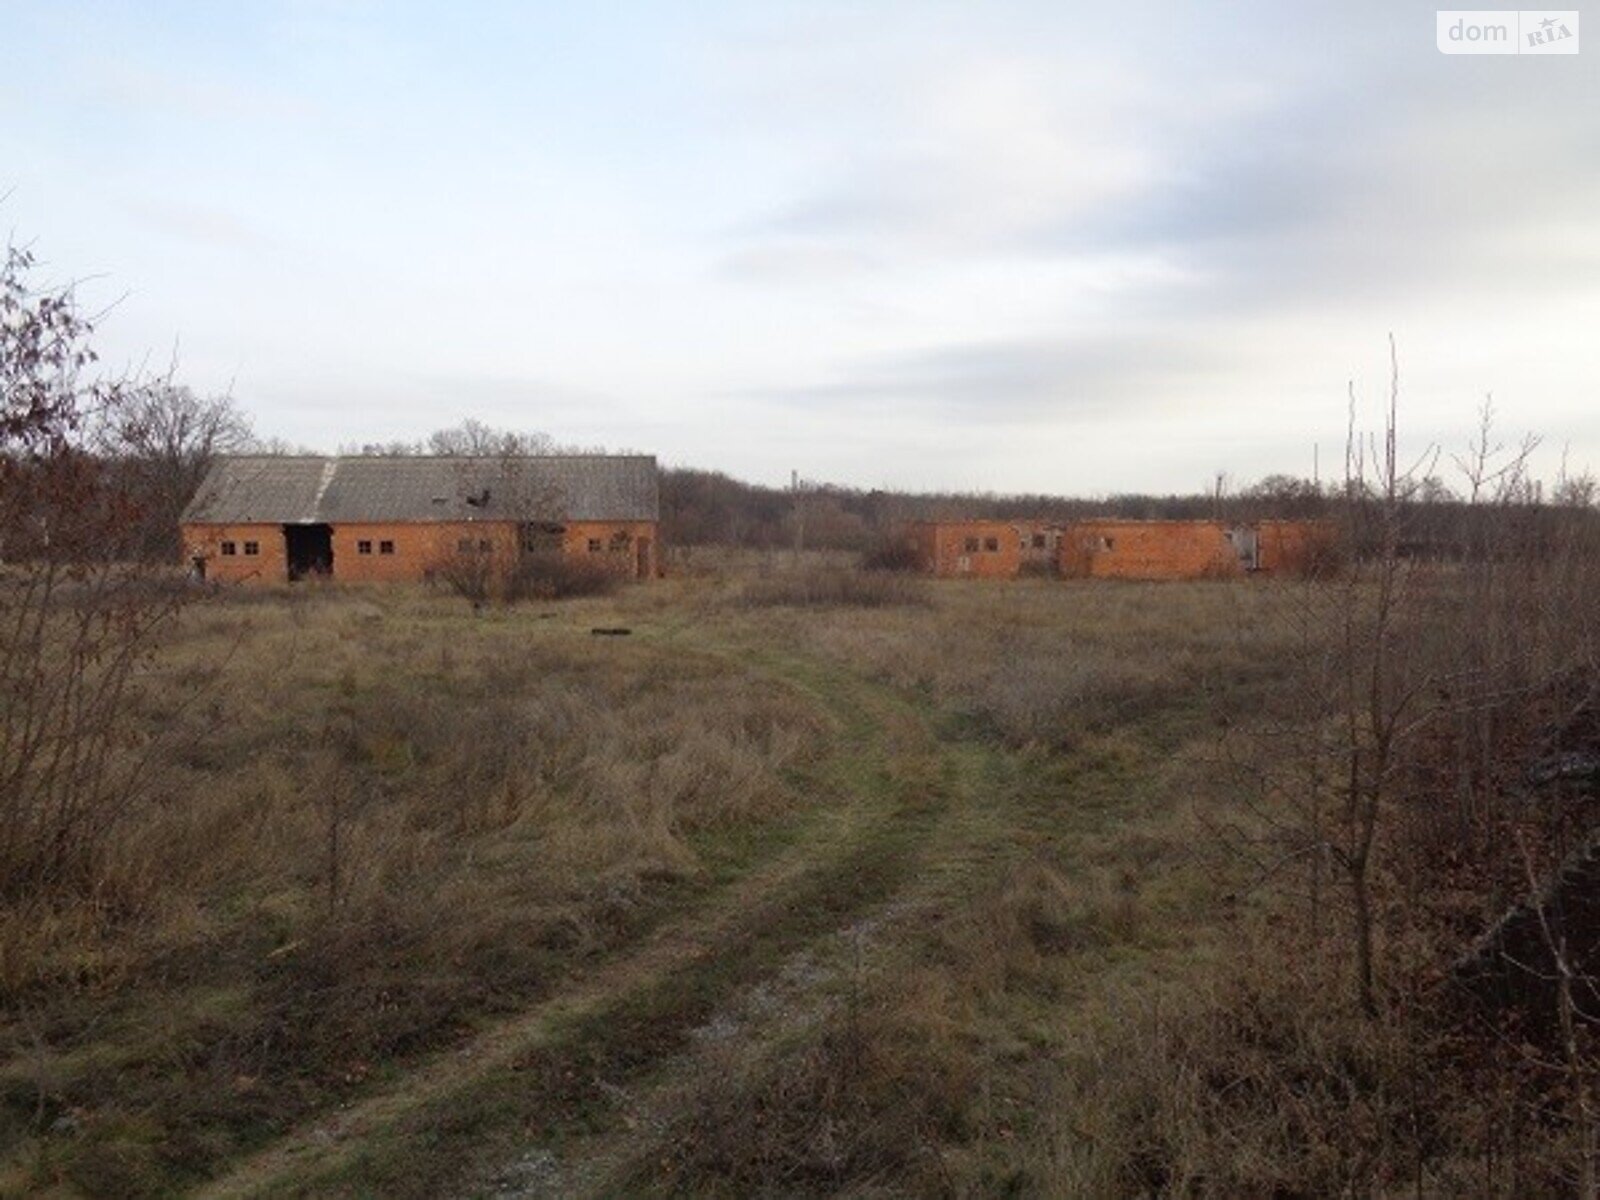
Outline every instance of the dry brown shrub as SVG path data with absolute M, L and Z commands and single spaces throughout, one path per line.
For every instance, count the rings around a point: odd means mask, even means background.
M 458 550 L 435 561 L 429 566 L 429 578 L 469 602 L 478 610 L 490 602 L 510 604 L 525 600 L 551 601 L 613 594 L 621 588 L 626 578 L 615 566 L 594 558 L 549 551 L 523 553 L 510 560 L 497 554 Z
M 739 594 L 737 602 L 747 607 L 833 607 L 872 608 L 928 605 L 932 601 L 926 581 L 886 571 L 869 571 L 840 566 L 815 566 L 777 571 L 748 582 Z
M 843 1006 L 772 1057 L 751 1057 L 733 1049 L 716 1058 L 687 1097 L 665 1157 L 650 1168 L 650 1184 L 668 1191 L 701 1194 L 835 1194 L 885 1186 L 909 1194 L 941 1194 L 949 1183 L 941 1157 L 945 1147 L 968 1137 L 968 1110 L 979 1081 L 979 1063 L 961 1029 L 970 1016 L 942 976 L 931 973 L 878 978 L 854 990 Z
M 543 600 L 555 600 L 613 594 L 623 585 L 624 577 L 616 567 L 595 558 L 557 553 L 524 554 L 508 574 L 505 587 L 506 599 L 513 601 L 524 598 Z
M 919 571 L 921 564 L 918 553 L 903 534 L 890 534 L 878 537 L 861 555 L 860 564 L 862 569 L 872 571 L 885 571 L 909 573 Z

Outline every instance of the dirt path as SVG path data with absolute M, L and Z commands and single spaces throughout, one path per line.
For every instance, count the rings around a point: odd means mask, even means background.
M 912 866 L 901 889 L 863 914 L 794 952 L 779 968 L 730 996 L 712 1017 L 693 1029 L 686 1047 L 661 1062 L 630 1087 L 614 1087 L 608 1095 L 612 1119 L 596 1132 L 539 1141 L 479 1172 L 460 1194 L 497 1200 L 530 1200 L 625 1195 L 636 1186 L 642 1167 L 661 1155 L 694 1082 L 716 1077 L 730 1061 L 772 1061 L 787 1052 L 811 1030 L 840 1017 L 855 981 L 926 915 L 959 900 L 964 887 L 1006 853 L 1011 828 L 1004 805 L 991 803 L 995 781 L 987 771 L 998 755 L 964 755 L 962 751 L 940 748 L 928 751 L 946 767 L 954 793 L 928 837 L 912 850 Z
M 839 729 L 823 777 L 840 795 L 819 808 L 818 819 L 799 843 L 731 885 L 692 914 L 517 1016 L 420 1066 L 335 1114 L 313 1121 L 239 1164 L 197 1193 L 209 1197 L 347 1192 L 422 1195 L 527 1141 L 529 1127 L 561 1128 L 578 1119 L 605 1093 L 606 1076 L 635 1077 L 691 1046 L 695 1035 L 763 979 L 779 979 L 813 947 L 883 908 L 902 887 L 916 850 L 938 828 L 950 782 L 929 766 L 940 763 L 925 725 L 900 698 L 837 670 L 797 657 L 746 655 L 729 647 L 694 647 L 704 653 L 738 656 L 745 667 L 808 693 L 832 716 Z

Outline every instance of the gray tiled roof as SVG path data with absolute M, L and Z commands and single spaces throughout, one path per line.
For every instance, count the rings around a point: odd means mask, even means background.
M 581 455 L 481 459 L 441 457 L 320 457 L 242 456 L 218 460 L 181 517 L 185 523 L 333 523 L 531 519 L 657 521 L 659 507 L 656 462 L 652 456 Z

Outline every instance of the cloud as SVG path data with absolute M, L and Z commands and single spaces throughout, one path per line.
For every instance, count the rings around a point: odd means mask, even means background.
M 871 411 L 909 405 L 928 417 L 953 420 L 1032 421 L 1041 417 L 1095 419 L 1140 408 L 1157 408 L 1172 397 L 1180 382 L 1191 384 L 1218 373 L 1226 366 L 1220 350 L 1205 340 L 1167 331 L 1160 334 L 1114 330 L 1049 339 L 1027 339 L 941 346 L 859 363 L 816 385 L 775 388 L 765 395 L 788 405 Z
M 225 210 L 168 199 L 147 197 L 129 200 L 124 207 L 142 225 L 178 239 L 214 248 L 243 252 L 280 250 L 282 244 L 278 239 L 234 214 Z
M 722 6 L 661 17 L 510 6 L 446 27 L 419 9 L 311 0 L 265 14 L 222 5 L 204 22 L 119 18 L 66 1 L 18 16 L 18 72 L 0 100 L 28 118 L 0 123 L 0 150 L 16 172 L 15 219 L 76 274 L 110 270 L 137 295 L 106 331 L 116 354 L 133 359 L 182 330 L 188 363 L 215 363 L 221 387 L 242 362 L 241 396 L 257 388 L 262 429 L 333 442 L 415 434 L 468 412 L 575 441 L 643 440 L 684 460 L 850 479 L 957 477 L 970 487 L 1056 480 L 1070 460 L 1072 486 L 1151 486 L 1203 477 L 1257 437 L 1262 465 L 1341 426 L 1346 377 L 1381 393 L 1384 334 L 1398 333 L 1417 423 L 1441 428 L 1492 387 L 1513 421 L 1581 442 L 1578 457 L 1598 460 L 1591 406 L 1600 362 L 1589 335 L 1600 299 L 1600 107 L 1586 59 L 1447 58 L 1434 49 L 1432 11 L 1378 4 L 1053 6 L 1042 3 Z
M 1085 217 L 1134 195 L 1161 177 L 1162 169 L 1133 114 L 1150 97 L 1139 75 L 1098 64 L 1062 62 L 1027 54 L 987 54 L 897 80 L 891 104 L 863 109 L 844 139 L 830 138 L 815 152 L 822 162 L 817 181 L 803 192 L 730 230 L 730 262 L 808 247 L 814 261 L 852 271 L 862 260 L 911 262 L 932 255 L 961 257 L 1017 249 L 1038 231 L 1063 221 Z
M 1126 44 L 1151 54 L 1066 51 L 1044 30 L 1038 50 L 985 42 L 906 60 L 891 53 L 824 61 L 816 76 L 772 69 L 799 93 L 826 94 L 834 108 L 860 100 L 850 119 L 830 118 L 822 136 L 777 99 L 763 116 L 791 137 L 793 158 L 813 165 L 789 196 L 727 231 L 720 271 L 761 284 L 856 279 L 867 263 L 887 281 L 937 271 L 946 284 L 954 264 L 985 260 L 1035 263 L 1110 254 L 1159 257 L 1178 275 L 1209 280 L 1209 289 L 1151 287 L 1127 298 L 1142 313 L 1264 312 L 1283 306 L 1384 302 L 1460 286 L 1535 292 L 1579 283 L 1600 253 L 1600 238 L 1588 216 L 1600 200 L 1600 161 L 1580 147 L 1600 138 L 1593 86 L 1567 64 L 1550 65 L 1533 88 L 1523 72 L 1463 63 L 1389 34 L 1376 6 L 1364 21 L 1307 13 L 1294 33 L 1242 13 L 1188 46 L 1188 58 L 1163 57 L 1146 13 L 1132 12 Z
M 1062 221 L 1035 242 L 1041 253 L 1109 246 L 1159 251 L 1217 284 L 1204 301 L 1211 310 L 1272 311 L 1287 303 L 1322 305 L 1380 300 L 1395 303 L 1416 293 L 1489 288 L 1494 293 L 1538 292 L 1590 279 L 1600 242 L 1589 216 L 1600 201 L 1600 160 L 1575 148 L 1600 136 L 1600 113 L 1568 79 L 1555 78 L 1536 91 L 1508 74 L 1467 85 L 1438 75 L 1440 65 L 1459 71 L 1459 61 L 1408 58 L 1398 63 L 1381 54 L 1360 63 L 1347 84 L 1329 78 L 1277 98 L 1270 106 L 1206 128 L 1168 154 L 1173 178 L 1088 221 Z
M 137 111 L 155 115 L 216 122 L 236 122 L 242 119 L 271 120 L 305 117 L 314 110 L 305 101 L 277 88 L 266 88 L 227 78 L 193 63 L 185 63 L 180 70 L 140 62 L 126 53 L 118 57 L 91 56 L 82 73 L 89 81 L 83 93 L 96 104 L 117 113 Z
M 841 277 L 868 274 L 883 269 L 882 259 L 866 251 L 821 240 L 794 239 L 784 240 L 763 240 L 728 252 L 716 266 L 717 273 L 731 280 L 764 285 L 833 281 Z

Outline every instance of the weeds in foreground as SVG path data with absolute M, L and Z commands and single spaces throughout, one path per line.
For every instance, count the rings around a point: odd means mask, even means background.
M 867 608 L 926 606 L 932 602 L 927 581 L 885 571 L 868 571 L 842 566 L 824 566 L 775 571 L 748 581 L 738 595 L 738 604 L 753 608 L 774 607 Z
M 0 911 L 0 1151 L 34 1188 L 56 1180 L 93 1195 L 161 1194 L 356 1087 L 381 1068 L 448 1041 L 474 1020 L 522 1007 L 568 971 L 639 934 L 669 906 L 688 901 L 725 856 L 752 854 L 750 833 L 793 811 L 793 776 L 818 746 L 819 719 L 804 702 L 719 666 L 581 639 L 530 644 L 528 630 L 499 618 L 470 622 L 448 606 L 403 593 L 380 602 L 330 592 L 295 608 L 221 604 L 191 615 L 129 721 L 174 727 L 187 751 L 161 762 L 152 783 L 170 802 L 132 816 L 118 844 L 119 870 L 142 885 L 118 911 L 88 901 Z M 185 704 L 186 665 L 239 638 L 226 684 L 198 706 Z

